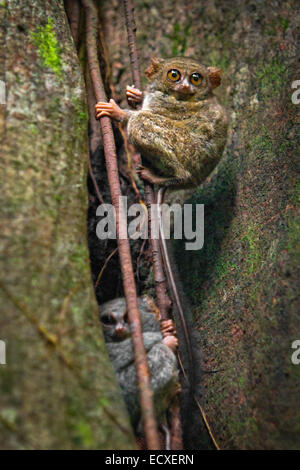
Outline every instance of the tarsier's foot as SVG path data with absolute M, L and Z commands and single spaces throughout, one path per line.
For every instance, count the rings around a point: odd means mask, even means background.
M 154 185 L 156 184 L 160 184 L 161 180 L 161 178 L 155 175 L 151 170 L 140 165 L 136 169 L 136 171 L 138 175 L 142 180 Z
M 107 116 L 111 118 L 116 120 L 121 121 L 126 117 L 126 112 L 121 109 L 112 98 L 111 98 L 109 102 L 98 102 L 95 106 L 95 110 L 96 118 L 99 119 L 103 116 Z
M 137 88 L 133 85 L 131 86 L 127 86 L 126 88 L 126 92 L 127 100 L 129 105 L 142 103 L 143 98 L 142 93 L 142 91 Z
M 182 183 L 182 181 L 176 178 L 170 178 L 158 176 L 153 173 L 150 169 L 146 168 L 143 166 L 139 166 L 135 169 L 140 178 L 141 179 L 150 183 L 153 185 L 157 185 L 163 187 L 167 187 L 172 186 L 170 187 L 180 186 Z
M 171 320 L 165 320 L 161 322 L 161 330 L 163 337 L 163 343 L 168 347 L 174 352 L 175 352 L 178 347 L 178 339 L 176 336 L 177 332 L 173 321 Z

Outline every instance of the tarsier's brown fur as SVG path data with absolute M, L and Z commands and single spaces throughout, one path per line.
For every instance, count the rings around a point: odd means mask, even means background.
M 193 59 L 176 57 L 169 59 L 153 59 L 151 64 L 145 72 L 150 82 L 145 93 L 142 109 L 137 111 L 123 111 L 112 101 L 108 103 L 98 103 L 97 116 L 107 115 L 126 122 L 130 141 L 142 154 L 145 167 L 139 171 L 142 178 L 160 186 L 185 187 L 196 186 L 203 182 L 220 160 L 226 142 L 227 130 L 227 121 L 226 112 L 212 92 L 221 83 L 221 70 L 215 67 L 206 67 Z M 180 80 L 173 82 L 168 77 L 168 71 L 176 70 L 180 75 Z M 190 81 L 193 74 L 200 75 L 200 83 L 196 85 Z M 141 101 L 138 95 L 135 101 Z

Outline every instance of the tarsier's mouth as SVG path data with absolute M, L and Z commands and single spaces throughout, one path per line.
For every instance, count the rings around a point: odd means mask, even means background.
M 129 334 L 128 330 L 125 328 L 120 327 L 115 329 L 115 336 L 120 339 L 123 339 L 130 335 Z

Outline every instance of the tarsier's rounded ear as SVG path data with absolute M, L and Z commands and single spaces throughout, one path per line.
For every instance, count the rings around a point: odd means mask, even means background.
M 151 64 L 149 65 L 145 71 L 145 74 L 149 80 L 151 80 L 161 68 L 164 62 L 164 60 L 159 58 L 152 58 L 151 60 Z
M 216 67 L 208 67 L 209 73 L 209 79 L 211 86 L 212 89 L 214 89 L 220 85 L 221 83 L 221 77 L 222 71 L 220 68 Z

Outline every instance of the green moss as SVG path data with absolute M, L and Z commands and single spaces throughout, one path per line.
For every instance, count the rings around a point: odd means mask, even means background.
M 85 103 L 82 99 L 78 99 L 77 97 L 73 97 L 72 101 L 75 109 L 76 122 L 76 126 L 78 131 L 86 132 L 87 125 L 88 121 L 88 114 L 87 107 Z
M 33 135 L 36 136 L 40 133 L 39 132 L 37 125 L 36 127 L 36 124 L 31 123 L 28 127 L 28 128 Z
M 273 147 L 273 141 L 269 135 L 265 126 L 266 125 L 262 125 L 261 130 L 261 132 L 250 140 L 249 145 L 256 150 L 259 151 L 264 154 L 268 151 L 272 151 Z
M 75 268 L 77 272 L 83 273 L 82 274 L 86 273 L 86 255 L 87 257 L 86 246 L 82 245 L 79 244 L 75 246 L 71 255 L 70 258 L 71 261 L 74 266 L 74 270 Z
M 290 23 L 289 19 L 282 17 L 280 17 L 278 21 L 279 26 L 280 26 L 284 33 L 286 31 L 290 24 Z
M 300 203 L 300 183 L 298 182 L 296 182 L 295 187 L 290 196 L 292 204 L 299 205 Z
M 239 383 L 242 387 L 245 386 L 245 381 L 244 377 L 241 376 L 239 379 Z
M 261 265 L 262 259 L 262 255 L 260 247 L 260 240 L 259 236 L 260 232 L 260 227 L 253 223 L 248 224 L 247 230 L 240 239 L 247 244 L 246 249 L 248 254 L 245 261 L 246 269 L 247 274 L 251 274 L 258 270 Z
M 246 427 L 248 428 L 248 432 L 257 433 L 258 431 L 258 427 L 256 419 L 254 417 L 250 417 L 246 422 Z
M 279 95 L 284 87 L 284 80 L 286 69 L 286 67 L 280 62 L 278 58 L 274 58 L 273 60 L 268 63 L 264 64 L 257 69 L 256 75 L 261 92 L 265 95 L 266 94 L 269 96 Z
M 75 446 L 79 446 L 81 448 L 92 448 L 94 444 L 94 439 L 92 430 L 88 422 L 84 419 L 84 415 L 82 412 L 82 405 L 81 398 L 77 395 L 67 397 L 67 402 L 66 417 L 70 435 L 72 441 Z
M 60 107 L 61 103 L 60 98 L 56 97 L 48 101 L 47 106 L 47 111 L 51 116 L 51 118 L 52 120 L 59 119 L 60 113 Z
M 222 280 L 228 273 L 228 272 L 238 268 L 238 266 L 229 259 L 228 258 L 227 260 L 225 255 L 220 255 L 220 256 L 216 261 L 215 268 L 215 272 L 217 275 L 218 280 Z
M 188 23 L 184 25 L 180 25 L 179 23 L 175 23 L 173 26 L 173 31 L 168 35 L 167 36 L 171 42 L 171 52 L 172 56 L 179 56 L 184 55 L 185 52 L 187 47 L 187 40 L 191 33 L 191 25 Z
M 93 433 L 91 428 L 88 423 L 82 420 L 75 427 L 77 434 L 81 444 L 83 444 L 85 448 L 92 448 L 94 443 Z
M 38 48 L 38 52 L 42 65 L 43 65 L 51 70 L 60 78 L 62 77 L 62 69 L 61 50 L 54 31 L 53 30 L 53 20 L 49 17 L 46 26 L 39 26 L 36 31 L 31 33 L 31 37 L 35 46 Z
M 299 265 L 300 263 L 300 244 L 299 240 L 300 222 L 299 217 L 295 216 L 288 211 L 287 220 L 287 241 L 286 248 L 289 253 L 293 258 L 295 263 Z M 290 194 L 291 203 L 298 207 L 300 202 L 300 184 L 297 182 Z
M 225 56 L 224 55 L 224 51 L 220 52 L 215 50 L 214 52 L 213 50 L 209 56 L 209 65 L 219 67 L 224 71 L 229 67 L 230 63 L 229 59 Z
M 293 217 L 289 217 L 291 218 L 288 221 L 288 232 L 287 249 L 289 253 L 296 258 L 300 264 L 300 244 L 299 240 L 300 226 L 300 220 Z
M 2 419 L 3 419 L 8 423 L 13 426 L 16 422 L 17 417 L 17 413 L 15 409 L 13 408 L 3 408 L 0 415 Z
M 288 18 L 283 17 L 279 17 L 278 20 L 271 23 L 269 23 L 263 27 L 263 31 L 266 36 L 276 36 L 280 33 L 280 29 L 283 33 L 285 33 L 290 24 L 290 22 Z

